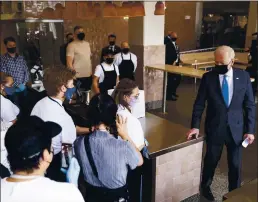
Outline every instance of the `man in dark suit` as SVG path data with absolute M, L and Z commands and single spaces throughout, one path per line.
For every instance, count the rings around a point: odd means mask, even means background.
M 206 103 L 207 101 L 207 108 L 205 126 L 206 139 L 207 147 L 202 176 L 201 190 L 202 196 L 211 201 L 214 201 L 214 198 L 210 189 L 210 188 L 216 167 L 220 159 L 224 144 L 226 145 L 227 149 L 229 176 L 228 175 L 229 185 L 229 192 L 241 186 L 241 170 L 242 148 L 241 144 L 244 139 L 248 139 L 249 144 L 252 144 L 254 140 L 255 126 L 255 106 L 249 74 L 241 69 L 236 69 L 232 68 L 234 61 L 235 54 L 233 49 L 227 46 L 221 46 L 215 50 L 215 67 L 213 71 L 208 72 L 203 75 L 196 100 L 193 107 L 191 130 L 187 134 L 187 139 L 192 139 L 194 135 L 198 136 L 202 114 L 205 108 Z
M 73 35 L 72 33 L 68 33 L 66 36 L 66 38 L 67 42 L 60 47 L 60 59 L 62 64 L 66 66 L 66 50 L 69 43 L 73 41 Z
M 257 91 L 257 87 L 258 71 L 258 60 L 257 55 L 258 57 L 257 48 L 257 33 L 254 33 L 253 36 L 252 44 L 251 45 L 250 52 L 251 60 L 249 61 L 250 65 L 249 64 L 245 71 L 249 72 L 251 78 L 254 78 L 255 80 L 252 84 L 253 90 L 254 97 Z
M 121 52 L 121 48 L 119 46 L 115 45 L 116 41 L 116 35 L 114 34 L 110 34 L 108 37 L 109 45 L 103 48 L 101 54 L 100 63 L 104 62 L 104 57 L 103 59 L 104 55 L 103 54 L 108 51 L 110 51 L 114 54 L 112 55 L 116 55 L 116 54 Z
M 177 33 L 169 31 L 167 36 L 165 37 L 164 42 L 166 48 L 165 51 L 165 64 L 171 65 L 175 65 L 179 66 L 180 59 L 179 52 L 179 48 L 177 44 L 176 43 L 177 37 Z M 167 100 L 169 100 L 176 101 L 178 96 L 176 93 L 176 91 L 180 83 L 181 79 L 181 75 L 170 73 L 168 73 L 167 90 Z

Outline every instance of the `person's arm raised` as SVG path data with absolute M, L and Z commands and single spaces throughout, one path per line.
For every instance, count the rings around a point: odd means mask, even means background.
M 118 134 L 122 139 L 131 143 L 138 155 L 139 159 L 138 165 L 136 166 L 141 166 L 143 163 L 143 158 L 139 150 L 131 139 L 128 135 L 126 128 L 127 119 L 124 118 L 120 116 L 118 116 L 117 119 L 116 123 L 117 127 Z

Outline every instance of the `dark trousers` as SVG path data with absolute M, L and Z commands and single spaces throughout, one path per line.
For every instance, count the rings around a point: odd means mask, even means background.
M 227 129 L 225 133 L 225 141 L 220 144 L 214 144 L 210 142 L 207 142 L 207 146 L 206 153 L 204 160 L 204 164 L 202 176 L 202 180 L 201 187 L 204 188 L 208 187 L 211 185 L 218 162 L 220 160 L 224 144 L 226 145 L 227 151 L 228 170 L 229 192 L 241 186 L 241 172 L 242 150 L 242 146 L 240 145 L 236 145 L 232 137 L 232 135 L 229 129 Z
M 142 180 L 141 182 L 142 176 L 142 166 L 140 167 L 135 168 L 137 169 L 131 170 L 128 173 L 128 175 L 127 180 L 129 193 L 130 197 L 130 202 L 140 202 L 141 200 L 141 186 Z
M 1 165 L 0 169 L 1 167 L 0 173 L 1 171 L 1 177 L 2 179 L 8 177 L 10 177 L 10 172 L 9 171 L 4 165 L 0 164 Z
M 62 160 L 62 154 L 60 151 L 58 154 L 54 155 L 52 162 L 50 164 L 49 168 L 47 169 L 47 173 L 46 177 L 47 177 L 53 180 L 60 182 L 65 182 L 65 178 L 62 174 L 61 172 Z
M 123 198 L 125 202 L 128 202 L 128 193 L 127 186 L 115 189 L 110 189 L 99 187 L 95 187 L 91 185 L 86 182 L 86 188 L 87 192 L 86 197 L 86 202 L 119 202 L 119 198 Z
M 88 77 L 86 77 L 78 78 L 77 79 L 80 83 L 80 88 L 81 88 L 87 91 L 90 90 L 91 90 L 92 82 L 92 76 Z
M 150 166 L 149 163 L 150 160 L 148 154 L 149 156 L 149 152 L 146 146 L 141 151 L 142 157 L 143 155 L 144 162 L 142 166 L 138 167 L 135 169 L 128 172 L 127 180 L 129 193 L 130 197 L 130 202 L 140 202 L 144 199 L 143 198 L 147 191 L 146 187 L 148 186 L 149 182 L 147 182 L 148 181 L 144 179 L 148 176 L 145 175 L 148 175 L 146 167 Z
M 181 80 L 181 75 L 170 73 L 168 73 L 167 86 L 167 97 L 171 97 L 171 96 L 176 94 L 177 89 L 180 84 Z

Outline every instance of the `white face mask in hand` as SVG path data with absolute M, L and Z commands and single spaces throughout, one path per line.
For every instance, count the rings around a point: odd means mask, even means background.
M 249 139 L 247 138 L 242 142 L 242 145 L 245 149 L 249 144 Z

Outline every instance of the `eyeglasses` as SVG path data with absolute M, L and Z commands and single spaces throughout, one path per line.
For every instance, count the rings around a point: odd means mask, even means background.
M 136 99 L 138 99 L 140 95 L 139 93 L 135 95 L 130 96 L 133 97 Z

